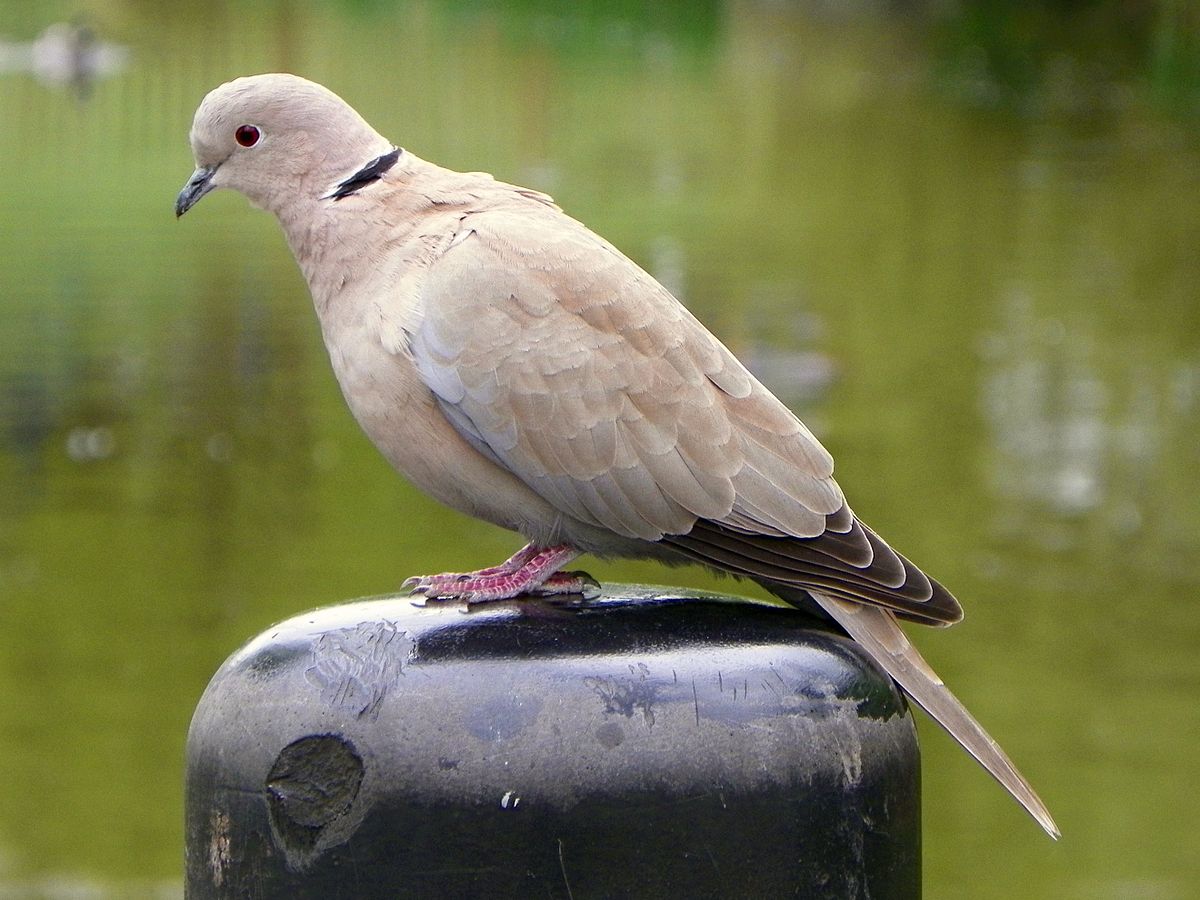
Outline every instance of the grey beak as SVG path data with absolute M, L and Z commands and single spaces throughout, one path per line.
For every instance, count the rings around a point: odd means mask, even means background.
M 217 168 L 214 166 L 197 168 L 177 197 L 175 208 L 176 216 L 180 217 L 205 195 L 216 186 L 211 182 Z

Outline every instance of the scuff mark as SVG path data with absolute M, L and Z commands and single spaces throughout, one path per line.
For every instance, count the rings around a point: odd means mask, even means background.
M 573 900 L 573 894 L 567 874 L 565 863 L 564 847 L 562 839 L 560 837 L 557 841 L 558 847 L 558 855 L 560 864 L 560 868 L 563 876 L 565 888 L 567 892 L 568 900 Z
M 231 838 L 230 831 L 231 823 L 228 815 L 220 811 L 214 811 L 210 820 L 210 836 L 208 852 L 208 862 L 214 886 L 218 888 L 222 887 L 227 869 L 231 861 Z
M 306 680 L 321 691 L 321 699 L 329 705 L 352 710 L 361 718 L 377 719 L 380 706 L 396 680 L 404 674 L 404 666 L 415 656 L 416 646 L 411 637 L 394 623 L 386 621 L 361 622 L 357 626 L 324 633 L 312 647 L 312 663 L 305 672 Z
M 584 679 L 584 684 L 604 700 L 605 713 L 618 713 L 631 719 L 635 711 L 640 711 L 644 722 L 649 727 L 653 727 L 655 720 L 654 706 L 658 698 L 656 685 L 649 679 L 649 668 L 644 664 L 629 667 L 631 677 L 623 683 L 611 676 L 589 676 Z

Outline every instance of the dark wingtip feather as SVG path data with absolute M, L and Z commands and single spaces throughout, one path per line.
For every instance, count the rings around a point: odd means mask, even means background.
M 748 534 L 708 521 L 699 521 L 687 535 L 669 535 L 663 540 L 692 558 L 710 566 L 759 581 L 770 590 L 772 583 L 792 588 L 817 590 L 848 600 L 887 607 L 905 619 L 938 626 L 952 625 L 962 619 L 962 608 L 950 592 L 893 549 L 856 518 L 846 532 L 828 531 L 817 537 L 803 538 Z

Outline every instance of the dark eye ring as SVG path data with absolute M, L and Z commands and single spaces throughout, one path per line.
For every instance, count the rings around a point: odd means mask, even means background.
M 261 132 L 257 126 L 246 124 L 238 127 L 235 132 L 235 139 L 240 146 L 247 148 L 255 146 L 259 141 L 261 137 Z

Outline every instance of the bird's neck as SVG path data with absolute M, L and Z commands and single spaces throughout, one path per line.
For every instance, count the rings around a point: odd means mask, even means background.
M 441 169 L 404 151 L 388 169 L 352 191 L 338 191 L 339 186 L 355 177 L 360 170 L 340 171 L 334 179 L 308 185 L 274 210 L 294 256 L 307 282 L 320 315 L 346 291 L 353 291 L 373 279 L 401 279 L 407 266 L 427 264 L 431 246 L 439 245 L 452 230 L 462 211 L 478 198 L 476 193 L 446 192 L 445 183 L 464 176 Z M 381 153 L 363 162 L 366 168 Z

